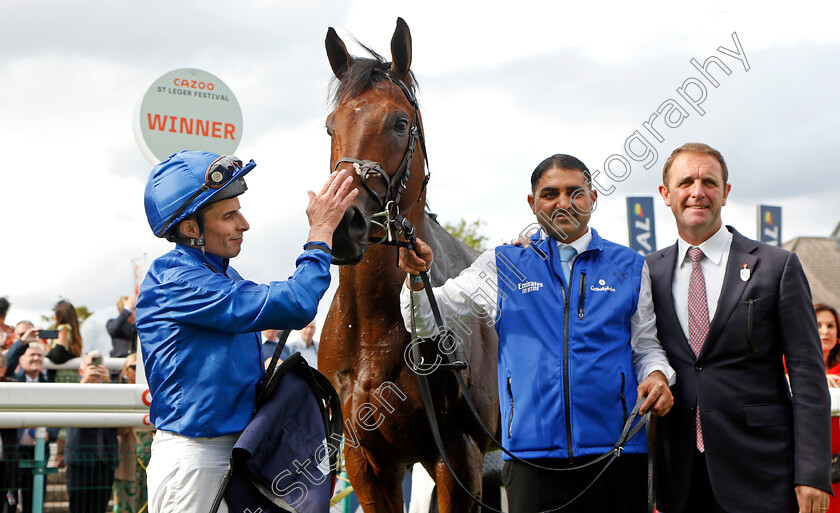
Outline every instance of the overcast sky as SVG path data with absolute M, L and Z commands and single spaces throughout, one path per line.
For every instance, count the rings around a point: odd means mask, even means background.
M 509 239 L 534 220 L 526 205 L 529 172 L 544 158 L 559 151 L 577 156 L 616 190 L 601 197 L 591 223 L 604 237 L 627 244 L 625 196 L 655 194 L 667 154 L 686 141 L 703 141 L 721 150 L 729 166 L 732 192 L 722 217 L 746 235 L 756 237 L 756 204 L 765 203 L 784 207 L 783 240 L 806 235 L 827 236 L 840 219 L 840 197 L 835 165 L 840 109 L 835 95 L 840 78 L 840 34 L 834 25 L 840 14 L 837 4 L 824 2 L 617 2 L 609 3 L 454 1 L 299 2 L 195 0 L 173 2 L 35 1 L 5 3 L 0 25 L 0 134 L 6 159 L 2 189 L 6 226 L 0 270 L 0 292 L 13 303 L 7 322 L 40 317 L 62 296 L 97 311 L 93 326 L 116 314 L 115 299 L 133 288 L 131 259 L 147 255 L 149 262 L 171 247 L 151 234 L 143 208 L 143 187 L 152 165 L 139 152 L 131 125 L 137 102 L 156 78 L 178 68 L 200 68 L 216 75 L 234 91 L 242 108 L 244 127 L 237 156 L 258 161 L 240 203 L 252 227 L 234 266 L 248 279 L 267 281 L 287 278 L 306 235 L 306 189 L 319 187 L 329 170 L 329 140 L 324 128 L 330 72 L 323 43 L 327 28 L 333 25 L 356 55 L 349 34 L 387 56 L 397 16 L 406 19 L 414 42 L 412 68 L 417 75 L 432 176 L 428 195 L 431 208 L 445 221 L 482 219 L 492 243 Z M 628 158 L 625 141 L 638 129 L 657 153 L 648 170 L 634 160 L 624 181 L 607 180 L 603 164 L 614 153 Z M 663 141 L 659 142 L 642 126 L 663 104 L 679 104 L 686 114 L 674 129 L 654 120 Z M 660 248 L 676 240 L 673 218 L 657 197 L 657 237 Z M 706 87 L 700 115 L 676 90 L 693 77 Z M 719 87 L 713 87 L 689 61 L 703 62 L 716 55 L 732 73 L 711 69 Z M 727 55 L 737 51 L 736 36 L 744 58 Z M 696 85 L 685 90 L 696 97 L 700 92 Z M 614 161 L 613 176 L 623 171 Z

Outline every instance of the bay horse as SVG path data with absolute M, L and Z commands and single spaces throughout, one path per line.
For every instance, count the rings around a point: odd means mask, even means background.
M 325 122 L 331 139 L 331 167 L 350 171 L 360 192 L 345 214 L 333 238 L 333 262 L 340 265 L 339 284 L 323 328 L 318 368 L 331 380 L 341 397 L 345 428 L 345 461 L 350 480 L 365 513 L 394 513 L 403 511 L 402 482 L 406 466 L 419 461 L 437 483 L 439 512 L 458 513 L 479 511 L 470 498 L 458 488 L 433 442 L 420 397 L 417 376 L 404 356 L 411 340 L 400 313 L 400 291 L 406 275 L 397 267 L 398 248 L 386 244 L 368 245 L 371 237 L 386 237 L 388 229 L 383 230 L 385 212 L 401 214 L 416 227 L 417 236 L 432 246 L 436 256 L 430 275 L 433 285 L 439 285 L 471 264 L 478 254 L 447 233 L 425 209 L 426 198 L 425 151 L 422 124 L 414 95 L 416 83 L 410 68 L 412 52 L 411 36 L 408 26 L 400 17 L 391 41 L 392 63 L 366 47 L 371 57 L 353 57 L 333 28 L 329 28 L 325 43 L 330 64 L 335 76 L 334 108 Z M 428 376 L 444 446 L 460 480 L 476 495 L 481 496 L 482 455 L 490 443 L 470 413 L 450 371 L 439 370 Z M 461 333 L 463 356 L 470 366 L 462 371 L 483 423 L 493 431 L 500 431 L 497 385 L 497 337 L 494 328 L 476 320 Z M 427 363 L 440 355 L 434 339 L 419 345 Z

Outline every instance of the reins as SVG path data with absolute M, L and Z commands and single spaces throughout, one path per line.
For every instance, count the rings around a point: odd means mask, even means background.
M 374 72 L 381 74 L 401 89 L 414 110 L 406 152 L 398 169 L 393 175 L 389 176 L 378 162 L 345 157 L 336 161 L 335 170 L 343 163 L 352 163 L 356 172 L 361 178 L 362 185 L 377 202 L 380 211 L 373 215 L 370 222 L 386 233 L 382 238 L 368 241 L 369 245 L 381 244 L 412 249 L 416 248 L 417 240 L 415 226 L 401 215 L 399 205 L 410 178 L 410 168 L 417 141 L 421 146 L 425 162 L 425 168 L 428 169 L 428 160 L 417 101 L 410 88 L 401 80 L 375 68 Z M 563 505 L 541 513 L 558 511 L 571 504 L 586 492 L 621 454 L 626 444 L 650 422 L 650 411 L 638 415 L 645 398 L 639 399 L 624 424 L 621 435 L 613 448 L 587 463 L 567 468 L 554 468 L 538 465 L 518 457 L 503 447 L 484 424 L 474 403 L 460 371 L 468 367 L 468 362 L 456 360 L 451 352 L 445 352 L 448 362 L 434 364 L 433 369 L 447 369 L 452 371 L 464 398 L 474 418 L 485 434 L 496 446 L 515 461 L 540 470 L 556 472 L 579 470 L 607 460 L 596 476 L 580 493 Z M 444 447 L 436 417 L 428 376 L 428 368 L 422 367 L 424 363 L 419 351 L 419 342 L 423 340 L 417 336 L 414 317 L 412 313 L 410 353 L 414 372 L 417 376 L 424 409 L 435 444 L 446 466 L 457 484 L 474 502 L 490 511 L 502 512 L 485 504 L 466 487 L 455 472 Z M 420 274 L 440 335 L 445 336 L 452 331 L 444 325 L 427 272 Z M 652 434 L 648 428 L 647 433 L 648 457 L 648 512 L 653 513 Z M 371 176 L 379 176 L 386 184 L 385 196 L 381 196 L 366 183 Z M 427 170 L 418 199 L 419 203 L 430 177 Z M 414 296 L 410 293 L 412 312 L 414 310 Z M 398 240 L 401 232 L 406 240 Z
M 503 447 L 490 432 L 481 419 L 460 371 L 468 366 L 465 362 L 455 361 L 451 353 L 444 352 L 449 362 L 439 365 L 435 368 L 451 370 L 458 384 L 462 394 L 474 418 L 485 434 L 497 447 L 514 460 L 520 463 L 543 471 L 562 472 L 579 470 L 607 460 L 603 467 L 589 484 L 573 498 L 561 506 L 540 513 L 559 511 L 571 504 L 589 490 L 607 469 L 622 453 L 627 443 L 646 426 L 650 424 L 650 411 L 640 415 L 639 410 L 645 398 L 639 398 L 624 424 L 621 434 L 613 448 L 592 460 L 580 465 L 563 468 L 545 467 L 520 458 Z M 468 490 L 456 474 L 444 448 L 437 423 L 433 401 L 428 380 L 428 372 L 422 368 L 423 360 L 419 353 L 419 343 L 422 339 L 417 336 L 414 314 L 414 298 L 413 292 L 409 294 L 412 312 L 411 321 L 411 352 L 413 369 L 417 375 L 424 408 L 436 446 L 444 462 L 457 484 L 475 502 L 488 510 L 501 513 L 500 511 L 485 504 Z M 431 282 L 426 271 L 419 274 L 441 337 L 450 331 L 444 325 L 441 314 L 432 290 Z M 648 513 L 653 513 L 653 499 L 652 434 L 648 428 L 647 433 L 648 467 Z M 414 248 L 417 242 L 416 235 L 413 225 L 403 218 L 400 223 L 400 229 L 409 241 L 399 246 Z

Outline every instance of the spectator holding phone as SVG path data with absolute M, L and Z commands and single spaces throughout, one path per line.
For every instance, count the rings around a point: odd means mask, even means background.
M 64 451 L 64 461 L 67 467 L 66 474 L 70 513 L 105 513 L 108 509 L 118 458 L 116 428 L 66 428 L 66 439 Z M 81 383 L 110 383 L 110 372 L 102 363 L 102 355 L 97 351 L 92 351 L 82 358 L 80 367 Z
M 81 356 L 82 340 L 77 314 L 74 306 L 68 300 L 60 300 L 54 307 L 54 317 L 55 323 L 54 327 L 58 332 L 58 336 L 51 345 L 50 351 L 46 356 L 55 363 L 63 363 L 73 358 Z
M 137 298 L 135 294 L 121 296 L 117 301 L 117 309 L 119 313 L 118 317 L 108 320 L 106 326 L 108 332 L 112 340 L 112 350 L 110 354 L 113 357 L 124 357 L 131 353 L 136 352 L 137 331 L 135 325 L 135 310 Z
M 40 342 L 38 336 L 39 330 L 37 330 L 32 322 L 24 320 L 16 324 L 14 329 L 16 342 L 7 350 L 6 355 L 8 365 L 4 373 L 1 377 L 13 377 L 18 367 L 20 358 L 24 353 L 28 344 L 32 342 Z
M 54 327 L 57 331 L 57 338 L 52 342 L 50 351 L 45 355 L 54 363 L 59 364 L 64 363 L 73 358 L 81 356 L 82 346 L 82 338 L 77 314 L 74 306 L 68 300 L 60 300 L 54 307 L 54 315 L 55 323 Z M 77 371 L 70 369 L 56 371 L 54 381 L 59 382 L 78 382 L 80 378 Z

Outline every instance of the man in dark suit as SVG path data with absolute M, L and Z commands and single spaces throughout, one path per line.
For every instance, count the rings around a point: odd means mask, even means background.
M 40 342 L 29 342 L 20 360 L 20 369 L 15 377 L 20 383 L 43 383 L 47 381 L 44 371 L 45 346 Z M 19 454 L 21 461 L 34 460 L 36 437 L 36 428 L 23 428 L 18 430 Z M 32 509 L 33 485 L 33 468 L 20 468 L 20 480 L 22 499 L 22 513 L 30 513 Z M 49 461 L 50 455 L 49 442 L 57 439 L 59 430 L 55 428 L 48 428 L 46 436 L 45 459 Z M 46 480 L 43 480 L 42 487 L 46 486 Z
M 105 513 L 108 509 L 108 503 L 112 493 L 114 478 L 114 473 L 118 463 L 118 445 L 116 428 L 99 427 L 95 428 L 66 428 L 66 444 L 64 450 L 64 460 L 67 466 L 66 475 L 69 500 L 69 513 Z M 93 351 L 82 357 L 79 371 L 81 375 L 81 383 L 110 383 L 110 377 L 108 369 L 102 365 L 92 365 L 92 359 L 94 355 L 101 357 L 98 351 Z
M 137 296 L 133 294 L 129 295 L 120 296 L 117 301 L 117 308 L 120 313 L 116 318 L 108 320 L 106 324 L 106 328 L 112 340 L 112 349 L 109 356 L 116 357 L 123 357 L 136 352 L 137 342 L 137 332 L 135 324 L 136 318 L 136 306 Z
M 657 422 L 657 498 L 659 509 L 665 512 L 795 512 L 819 513 L 828 507 L 830 453 L 829 400 L 821 355 L 821 347 L 808 283 L 795 254 L 744 237 L 732 228 L 723 226 L 720 213 L 731 188 L 722 154 L 705 144 L 689 143 L 675 150 L 665 164 L 660 194 L 674 214 L 680 238 L 676 244 L 648 256 L 658 335 L 678 378 L 673 390 L 675 402 L 670 414 Z M 792 395 L 784 374 L 786 364 Z
M 18 430 L 13 428 L 0 429 L 0 513 L 14 513 L 17 508 L 17 493 L 19 488 L 18 479 L 18 466 L 20 457 L 18 453 Z M 7 365 L 6 355 L 0 354 L 0 382 L 16 382 L 15 378 L 4 376 Z

